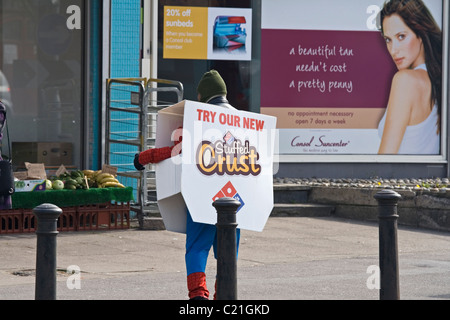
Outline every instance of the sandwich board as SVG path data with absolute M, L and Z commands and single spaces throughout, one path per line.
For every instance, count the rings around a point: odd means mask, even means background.
M 156 164 L 156 180 L 158 205 L 167 231 L 186 233 L 187 209 L 196 223 L 217 224 L 217 213 L 212 204 L 216 200 L 223 197 L 231 197 L 242 203 L 237 211 L 238 228 L 262 232 L 273 207 L 273 164 L 276 130 L 276 117 L 230 109 L 219 106 L 185 100 L 158 112 L 156 147 L 172 146 L 182 134 L 181 151 L 174 147 L 173 157 Z

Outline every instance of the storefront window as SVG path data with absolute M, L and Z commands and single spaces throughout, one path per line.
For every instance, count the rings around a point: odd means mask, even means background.
M 184 57 L 182 52 L 175 58 L 164 58 L 164 22 L 167 15 L 163 7 L 168 6 L 187 8 L 186 10 L 177 11 L 175 8 L 172 12 L 175 17 L 182 17 L 182 13 L 191 14 L 190 19 L 194 19 L 192 11 L 185 11 L 189 8 L 219 8 L 217 12 L 223 11 L 226 16 L 229 8 L 244 9 L 252 9 L 252 1 L 248 0 L 226 0 L 222 1 L 200 0 L 195 1 L 171 0 L 159 0 L 159 6 L 158 29 L 158 77 L 182 82 L 185 90 L 185 99 L 197 101 L 197 96 L 196 87 L 203 73 L 211 69 L 217 69 L 222 76 L 227 84 L 228 94 L 227 98 L 232 105 L 238 109 L 254 111 L 253 105 L 257 101 L 252 101 L 252 96 L 251 92 L 255 84 L 258 80 L 253 81 L 252 74 L 259 72 L 259 65 L 255 67 L 255 64 L 249 59 L 240 59 L 236 53 L 236 59 L 232 58 L 226 60 L 212 59 L 205 57 L 198 56 Z M 243 26 L 242 29 L 251 28 L 251 21 L 246 21 L 249 26 Z M 247 43 L 247 50 L 251 49 L 252 43 Z M 250 11 L 250 19 L 252 15 Z
M 7 106 L 9 130 L 13 147 L 13 163 L 18 167 L 23 166 L 23 162 L 42 162 L 47 166 L 57 166 L 61 164 L 79 166 L 81 157 L 82 114 L 83 44 L 83 0 L 1 0 L 0 5 L 0 98 Z M 41 149 L 43 143 L 47 143 L 48 149 Z

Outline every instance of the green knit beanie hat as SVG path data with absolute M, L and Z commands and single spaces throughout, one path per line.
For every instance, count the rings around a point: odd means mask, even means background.
M 200 81 L 198 85 L 197 92 L 200 94 L 201 98 L 200 102 L 206 102 L 215 96 L 222 95 L 227 95 L 227 90 L 226 85 L 224 81 L 220 75 L 216 70 L 212 70 L 205 73 Z

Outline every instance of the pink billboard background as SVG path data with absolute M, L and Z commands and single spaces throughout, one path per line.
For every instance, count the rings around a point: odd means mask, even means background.
M 262 29 L 261 70 L 261 108 L 385 108 L 387 104 L 391 81 L 396 69 L 386 49 L 384 40 L 379 32 L 369 31 L 335 31 Z

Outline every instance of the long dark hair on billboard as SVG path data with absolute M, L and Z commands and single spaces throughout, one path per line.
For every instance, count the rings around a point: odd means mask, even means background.
M 383 35 L 383 22 L 385 18 L 397 13 L 409 28 L 422 40 L 424 46 L 426 65 L 431 82 L 432 88 L 431 97 L 432 101 L 436 103 L 438 114 L 438 128 L 440 128 L 440 119 L 442 104 L 442 32 L 432 15 L 422 0 L 390 0 L 385 3 L 379 15 L 379 23 L 380 29 Z

